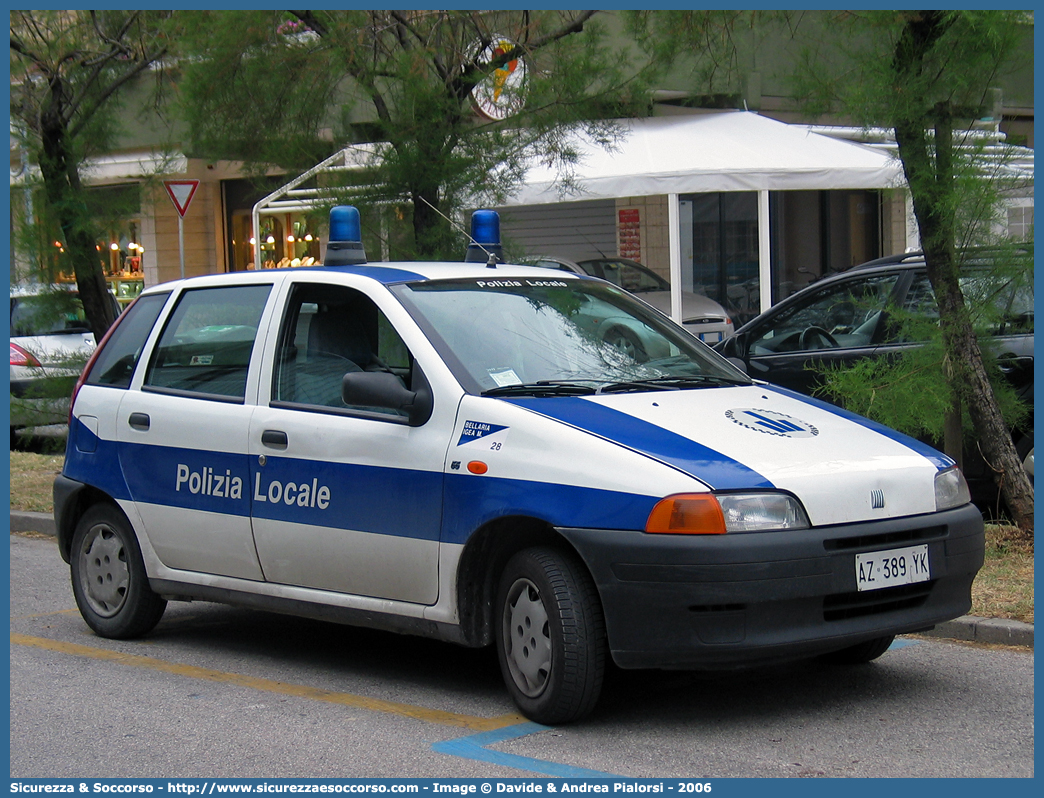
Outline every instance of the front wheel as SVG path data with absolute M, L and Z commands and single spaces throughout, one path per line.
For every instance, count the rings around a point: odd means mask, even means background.
M 112 505 L 100 504 L 89 509 L 79 521 L 73 536 L 70 561 L 72 586 L 76 602 L 82 616 L 90 628 L 102 637 L 118 639 L 133 638 L 147 633 L 158 623 L 166 607 L 166 602 L 151 590 L 135 535 L 129 523 L 120 511 Z
M 585 568 L 573 558 L 553 549 L 540 547 L 521 551 L 510 559 L 501 576 L 495 607 L 498 625 L 496 639 L 499 659 L 504 680 L 517 706 L 530 719 L 543 724 L 558 724 L 577 720 L 592 711 L 600 693 L 604 675 L 606 644 L 604 618 L 595 587 Z

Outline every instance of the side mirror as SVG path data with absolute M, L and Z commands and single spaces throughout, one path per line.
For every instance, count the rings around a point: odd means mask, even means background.
M 719 354 L 727 359 L 743 359 L 746 353 L 746 339 L 747 337 L 745 333 L 738 333 L 725 339 L 714 347 Z
M 367 407 L 374 407 L 407 412 L 409 426 L 421 426 L 430 418 L 433 408 L 433 400 L 430 387 L 419 367 L 415 366 L 414 383 L 418 385 L 418 390 L 412 391 L 404 387 L 397 376 L 389 372 L 352 372 L 345 374 L 342 380 L 342 400 L 349 405 Z

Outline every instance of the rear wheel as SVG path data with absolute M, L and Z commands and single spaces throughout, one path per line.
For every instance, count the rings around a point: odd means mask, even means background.
M 631 360 L 637 363 L 642 363 L 648 360 L 648 356 L 643 346 L 634 333 L 621 327 L 614 327 L 605 334 L 603 340 Z
M 120 511 L 111 505 L 99 504 L 89 509 L 79 521 L 73 537 L 70 562 L 72 586 L 77 605 L 85 621 L 98 635 L 108 638 L 124 639 L 140 636 L 155 627 L 165 610 L 166 602 L 151 590 L 135 535 L 129 523 Z
M 827 655 L 831 661 L 843 664 L 861 664 L 870 662 L 882 656 L 889 648 L 895 639 L 895 635 L 891 635 L 873 639 Z
M 549 548 L 534 548 L 519 552 L 510 559 L 502 573 L 495 608 L 497 615 L 497 649 L 504 680 L 517 706 L 529 718 L 539 723 L 556 724 L 574 721 L 589 713 L 597 702 L 604 676 L 606 641 L 602 611 L 593 582 L 584 567 L 573 558 Z

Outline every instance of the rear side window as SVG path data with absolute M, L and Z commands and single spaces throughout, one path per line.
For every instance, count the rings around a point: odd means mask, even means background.
M 127 388 L 147 338 L 155 322 L 170 293 L 144 295 L 136 300 L 125 312 L 103 348 L 99 352 L 92 368 L 86 379 L 86 384 Z
M 11 337 L 50 335 L 91 332 L 81 302 L 76 294 L 68 291 L 52 291 L 35 295 L 11 297 L 10 332 Z
M 215 399 L 240 401 L 244 399 L 248 368 L 257 334 L 257 329 L 271 289 L 271 285 L 254 285 L 197 289 L 184 292 L 169 319 L 157 346 L 142 388 L 156 391 L 183 394 L 187 393 Z

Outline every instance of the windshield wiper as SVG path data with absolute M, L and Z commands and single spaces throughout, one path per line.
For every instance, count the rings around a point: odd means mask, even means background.
M 596 389 L 592 386 L 568 381 L 559 381 L 544 380 L 535 382 L 501 386 L 483 391 L 481 395 L 486 396 L 530 395 L 535 396 L 565 396 L 588 395 L 596 393 Z
M 607 393 L 648 390 L 678 390 L 697 387 L 724 387 L 736 385 L 750 385 L 750 381 L 719 375 L 694 375 L 690 376 L 668 376 L 610 383 L 599 388 L 598 393 Z

